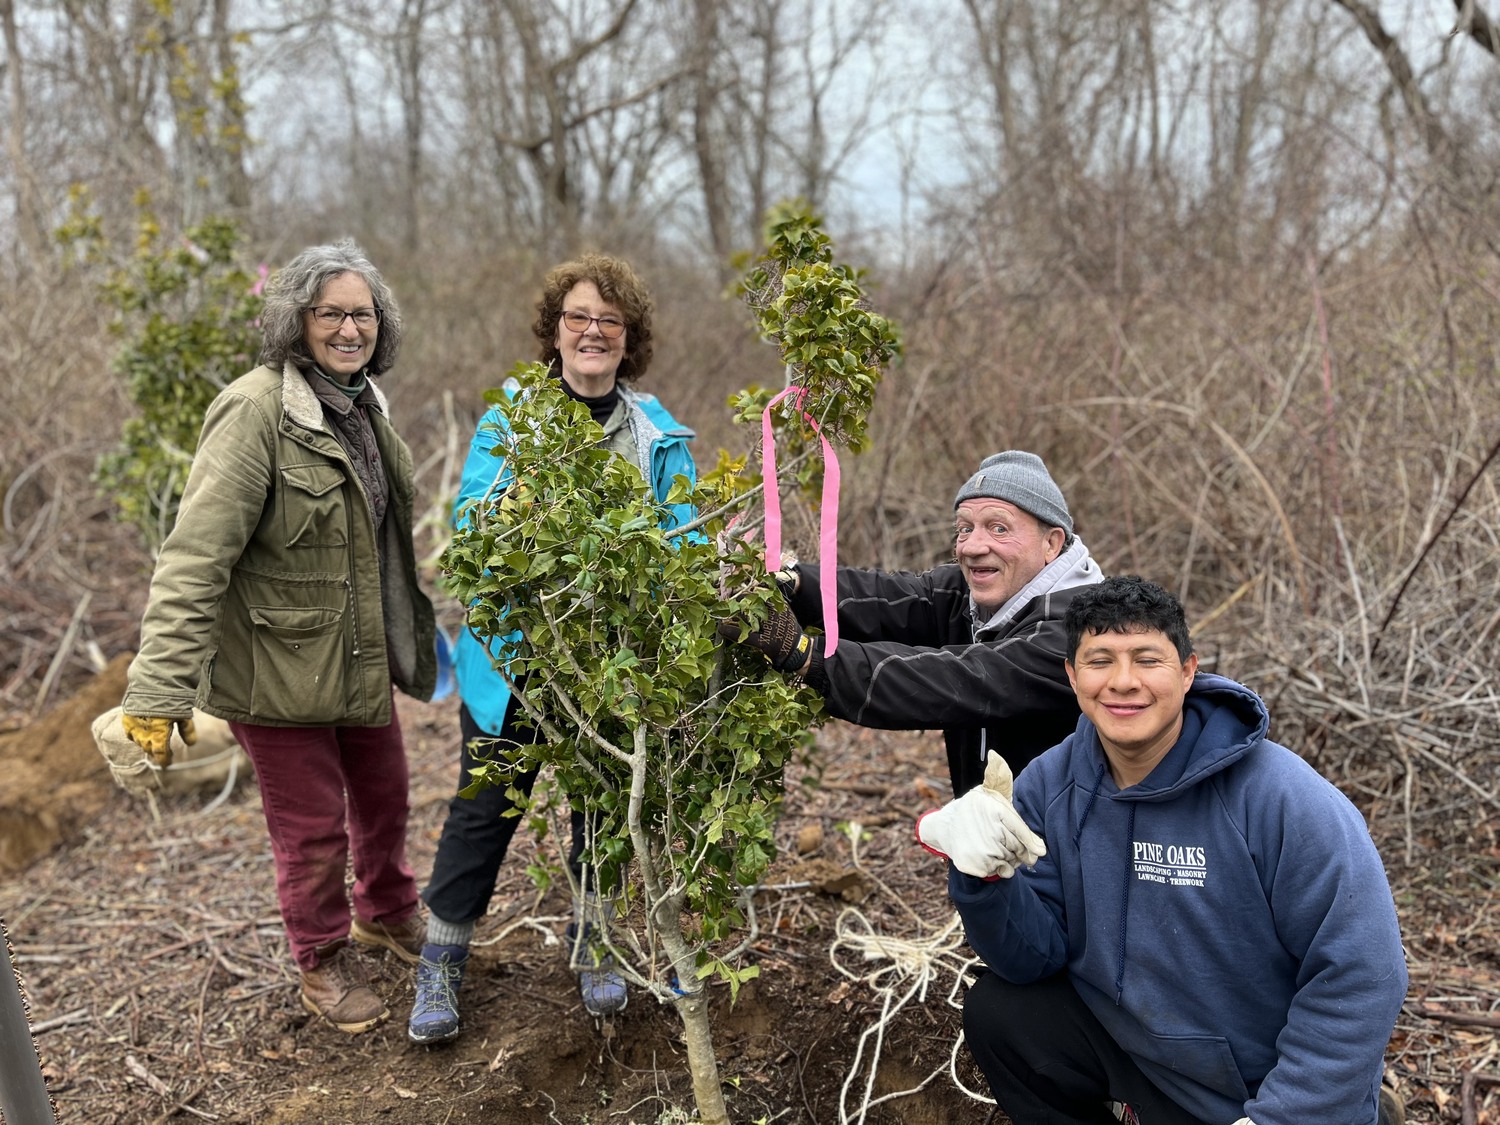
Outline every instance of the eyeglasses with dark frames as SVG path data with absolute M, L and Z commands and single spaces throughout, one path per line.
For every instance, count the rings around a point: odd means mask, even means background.
M 310 307 L 306 310 L 311 313 L 319 326 L 336 330 L 342 327 L 345 318 L 351 318 L 359 329 L 368 329 L 380 324 L 381 317 L 380 310 L 373 308 L 363 308 L 346 310 L 333 306 L 322 305 Z
M 625 323 L 617 317 L 609 315 L 594 318 L 580 311 L 570 310 L 562 313 L 561 322 L 569 331 L 580 335 L 586 332 L 591 324 L 597 325 L 599 333 L 606 338 L 618 338 L 625 330 Z

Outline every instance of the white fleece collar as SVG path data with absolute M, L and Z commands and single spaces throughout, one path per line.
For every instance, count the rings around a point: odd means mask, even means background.
M 288 361 L 283 365 L 282 404 L 285 414 L 298 424 L 310 430 L 326 431 L 321 403 L 302 372 L 292 362 Z M 381 413 L 389 417 L 388 401 L 373 379 L 369 377 L 368 384 L 374 393 Z

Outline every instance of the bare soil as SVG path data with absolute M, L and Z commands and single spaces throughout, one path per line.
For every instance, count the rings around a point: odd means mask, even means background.
M 118 703 L 124 692 L 130 653 L 122 653 L 77 692 L 34 723 L 19 730 L 0 733 L 0 877 L 11 876 L 60 845 L 77 841 L 83 830 L 113 799 L 115 787 L 88 730 L 95 716 Z
M 539 897 L 522 872 L 532 844 L 519 836 L 503 872 L 494 911 L 481 925 L 463 993 L 465 1034 L 453 1045 L 430 1049 L 410 1045 L 404 1033 L 412 995 L 409 970 L 388 953 L 361 953 L 394 1017 L 371 1034 L 345 1037 L 301 1010 L 275 902 L 270 852 L 253 783 L 205 815 L 206 797 L 160 801 L 156 812 L 114 789 L 72 740 L 86 736 L 94 702 L 88 687 L 34 726 L 7 736 L 6 761 L 65 761 L 69 776 L 54 778 L 58 848 L 0 882 L 0 908 L 28 994 L 38 1044 L 61 1121 L 97 1124 L 195 1119 L 228 1122 L 461 1122 L 669 1125 L 693 1119 L 677 1014 L 640 992 L 619 1017 L 602 1026 L 584 1013 L 559 943 L 567 906 L 558 892 Z M 950 920 L 939 863 L 910 843 L 912 817 L 947 794 L 941 744 L 935 736 L 869 732 L 833 723 L 821 733 L 821 785 L 794 772 L 778 837 L 784 850 L 757 900 L 761 934 L 752 955 L 762 972 L 731 1005 L 727 987 L 713 989 L 715 1041 L 734 1121 L 803 1125 L 1005 1121 L 954 1083 L 982 1091 L 983 1081 L 963 1056 L 948 1070 L 959 1027 L 957 973 L 965 948 L 919 954 L 902 946 L 868 958 L 849 942 L 861 932 L 928 943 Z M 1412 960 L 1412 994 L 1389 1053 L 1389 1072 L 1406 1097 L 1412 1122 L 1460 1121 L 1465 1072 L 1494 1066 L 1499 999 L 1493 879 L 1473 870 L 1392 867 Z M 456 706 L 401 702 L 412 767 L 412 862 L 420 882 L 426 875 L 456 771 Z M 1500 1092 L 1471 1081 L 1469 1123 L 1495 1125 Z M 90 819 L 72 815 L 71 795 L 102 781 L 105 795 Z M 882 1013 L 914 987 L 923 964 L 933 972 L 928 986 L 882 1023 Z M 861 1110 L 864 1100 L 920 1087 L 917 1091 Z M 857 848 L 842 827 L 852 821 L 864 828 Z M 878 1029 L 878 1066 L 867 1088 Z
M 147 806 L 115 790 L 91 762 L 72 783 L 106 786 L 102 812 L 88 824 L 59 837 L 66 845 L 0 884 L 0 906 L 28 993 L 44 1066 L 62 1121 L 102 1123 L 196 1118 L 238 1122 L 674 1122 L 693 1108 L 676 1012 L 637 991 L 625 1013 L 602 1025 L 583 1011 L 559 941 L 568 907 L 558 891 L 540 897 L 522 872 L 532 843 L 517 836 L 490 917 L 481 923 L 463 993 L 464 1035 L 453 1045 L 430 1049 L 410 1045 L 404 1033 L 412 996 L 409 970 L 391 954 L 360 952 L 394 1017 L 371 1034 L 346 1037 L 310 1018 L 300 1007 L 275 902 L 271 856 L 253 783 L 205 816 L 206 797 L 158 800 L 159 821 Z M 941 744 L 920 736 L 878 736 L 842 727 L 821 790 L 794 783 L 780 833 L 786 849 L 757 899 L 763 936 L 752 957 L 762 970 L 731 1006 L 728 988 L 713 988 L 713 1033 L 736 1121 L 833 1122 L 859 1038 L 880 1019 L 882 996 L 836 970 L 828 950 L 841 913 L 856 910 L 876 929 L 912 936 L 923 931 L 905 905 L 914 902 L 936 930 L 948 922 L 938 862 L 908 845 L 911 816 L 944 788 Z M 456 773 L 457 723 L 452 704 L 401 703 L 413 773 L 411 859 L 420 879 L 426 875 Z M 947 1064 L 959 1025 L 958 1010 L 943 1001 L 955 982 L 937 979 L 926 1003 L 907 1004 L 885 1031 L 872 1096 L 917 1086 Z M 870 1110 L 867 1122 L 984 1120 L 986 1112 L 939 1074 L 924 1090 Z M 7 736 L 86 739 L 94 701 L 87 691 L 56 709 L 74 714 L 71 735 L 58 722 Z M 861 820 L 868 834 L 853 865 L 849 840 L 836 826 L 847 818 Z M 868 1073 L 859 1074 L 843 1100 L 857 1114 Z M 854 975 L 877 967 L 846 951 L 841 958 Z M 979 1089 L 978 1073 L 960 1067 L 966 1082 Z

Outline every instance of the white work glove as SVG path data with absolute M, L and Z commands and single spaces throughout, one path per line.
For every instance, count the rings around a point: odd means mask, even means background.
M 1234 1125 L 1256 1125 L 1249 1117 L 1243 1117 L 1232 1124 Z
M 927 850 L 951 861 L 961 872 L 984 879 L 1010 878 L 1019 867 L 1032 865 L 1047 852 L 1044 841 L 1026 825 L 1011 802 L 1011 771 L 1001 756 L 991 750 L 987 762 L 984 783 L 938 809 L 922 814 L 916 825 L 916 839 Z

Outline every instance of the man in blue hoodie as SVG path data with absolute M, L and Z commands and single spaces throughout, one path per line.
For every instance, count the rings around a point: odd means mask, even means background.
M 1381 1084 L 1384 1054 L 1408 981 L 1389 883 L 1362 816 L 1349 801 L 1296 754 L 1266 738 L 1269 722 L 1264 703 L 1243 685 L 1197 669 L 1182 606 L 1158 585 L 1127 575 L 1079 591 L 1066 611 L 1067 671 L 1083 713 L 1075 733 L 1028 766 L 1014 784 L 1014 803 L 989 782 L 918 820 L 918 840 L 951 862 L 949 888 L 971 943 L 988 966 L 964 1001 L 965 1037 L 1000 1106 L 1017 1124 L 1138 1121 L 1147 1125 L 1380 1125 L 1401 1120 L 1400 1104 Z

